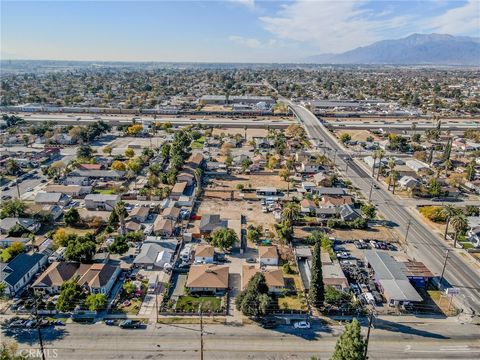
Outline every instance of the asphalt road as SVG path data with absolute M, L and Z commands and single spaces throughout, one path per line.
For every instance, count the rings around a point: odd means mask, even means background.
M 42 330 L 46 354 L 57 354 L 57 359 L 189 359 L 200 359 L 200 330 L 198 325 L 150 325 L 144 329 L 126 330 L 98 323 L 94 325 L 69 324 L 62 328 Z M 272 330 L 266 330 L 254 325 L 239 326 L 213 325 L 204 325 L 204 359 L 310 359 L 313 355 L 323 359 L 329 358 L 339 336 L 343 330 L 342 326 L 327 327 L 318 325 L 309 330 L 295 330 L 290 326 L 284 325 Z M 446 327 L 444 322 L 405 324 L 381 320 L 376 320 L 370 336 L 369 359 L 386 359 L 386 353 L 389 359 L 453 359 L 471 359 L 480 357 L 480 337 L 474 325 L 463 325 L 450 321 Z M 26 330 L 13 336 L 18 341 L 20 350 L 29 350 L 39 348 L 36 330 Z
M 395 223 L 398 231 L 404 237 L 408 230 L 408 245 L 407 253 L 410 257 L 424 262 L 434 274 L 440 275 L 443 267 L 446 252 L 448 248 L 447 244 L 429 229 L 420 221 L 415 218 L 416 214 L 412 214 L 406 209 L 387 191 L 381 188 L 377 189 L 372 188 L 372 202 L 376 204 L 379 211 L 389 220 Z M 372 180 L 370 174 L 357 164 L 355 160 L 350 160 L 350 153 L 343 148 L 311 112 L 304 108 L 288 102 L 306 128 L 310 136 L 314 139 L 323 139 L 323 145 L 331 149 L 331 155 L 335 157 L 337 166 L 340 171 L 345 173 L 348 164 L 348 172 L 347 177 L 368 197 L 371 188 Z M 466 311 L 473 311 L 480 315 L 480 276 L 477 271 L 473 269 L 454 251 L 450 251 L 445 272 L 445 280 L 451 286 L 461 288 L 460 296 L 464 301 Z

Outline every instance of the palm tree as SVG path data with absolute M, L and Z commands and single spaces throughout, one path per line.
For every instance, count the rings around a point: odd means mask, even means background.
M 114 210 L 116 214 L 118 217 L 120 225 L 120 235 L 124 235 L 126 234 L 125 223 L 125 219 L 128 215 L 127 211 L 125 207 L 125 203 L 123 201 L 119 201 L 115 206 Z
M 372 175 L 370 176 L 374 177 L 375 173 L 375 167 L 376 161 L 378 157 L 378 155 L 377 151 L 375 151 L 372 156 L 373 160 L 372 171 Z
M 288 167 L 285 168 L 280 170 L 279 172 L 279 176 L 286 182 L 287 182 L 287 196 L 288 198 L 289 194 L 290 178 L 291 174 L 288 168 Z
M 389 158 L 387 166 L 388 166 L 389 170 L 389 178 L 388 189 L 386 190 L 390 190 L 390 188 L 392 183 L 393 177 L 393 173 L 396 166 L 396 164 L 394 158 L 390 157 L 392 158 Z
M 379 166 L 377 172 L 377 177 L 376 179 L 378 182 L 379 178 L 382 168 L 382 160 L 385 154 L 384 150 L 380 149 L 376 151 L 377 155 L 378 160 L 379 158 Z
M 288 223 L 292 224 L 294 220 L 298 219 L 300 215 L 300 208 L 299 204 L 293 202 L 289 202 L 287 203 L 286 203 L 282 211 L 282 218 L 286 220 Z
M 202 187 L 202 169 L 200 168 L 196 168 L 194 171 L 195 180 L 198 188 L 200 191 Z
M 444 234 L 444 239 L 446 239 L 448 233 L 448 229 L 450 224 L 451 219 L 455 216 L 460 214 L 461 212 L 461 210 L 452 205 L 447 205 L 442 209 L 442 213 L 445 217 L 446 215 L 446 226 Z
M 468 228 L 468 221 L 465 216 L 465 215 L 461 214 L 457 214 L 451 219 L 451 223 L 455 231 L 454 238 L 454 247 L 455 249 L 456 245 L 459 233 L 460 233 Z
M 399 175 L 398 171 L 394 170 L 392 172 L 391 170 L 390 178 L 392 182 L 392 194 L 395 194 L 396 183 L 399 177 Z

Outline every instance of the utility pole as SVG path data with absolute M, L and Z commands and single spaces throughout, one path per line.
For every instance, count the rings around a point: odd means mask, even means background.
M 41 356 L 42 360 L 45 360 L 45 353 L 42 336 L 40 322 L 39 324 L 38 307 L 38 299 L 36 295 L 34 293 L 35 307 L 35 319 L 37 323 L 36 325 L 38 334 L 40 348 L 41 352 Z
M 155 293 L 155 299 L 156 317 L 156 325 L 158 324 L 159 316 L 158 299 L 158 272 L 156 276 Z
M 404 240 L 406 242 L 407 240 L 410 227 L 411 223 L 411 218 L 408 219 L 408 220 L 406 232 Z
M 18 199 L 19 199 L 21 198 L 20 193 L 18 182 L 18 179 L 16 179 L 15 182 L 16 183 L 17 195 Z
M 334 163 L 334 168 L 336 165 L 336 161 L 337 149 L 335 149 L 334 152 L 334 161 L 333 159 Z
M 370 334 L 371 329 L 372 325 L 373 317 L 373 310 L 370 310 L 369 317 L 368 327 L 367 334 L 365 342 L 364 359 L 367 359 L 368 346 Z
M 200 360 L 203 360 L 204 358 L 204 353 L 203 334 L 203 313 L 202 306 L 201 302 L 199 307 L 200 319 Z
M 441 288 L 439 289 L 443 289 L 443 284 L 444 274 L 447 263 L 449 251 L 447 248 L 445 258 L 441 274 L 439 287 Z

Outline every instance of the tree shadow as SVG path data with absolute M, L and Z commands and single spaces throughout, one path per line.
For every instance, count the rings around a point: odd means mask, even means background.
M 16 342 L 24 344 L 32 345 L 39 342 L 38 334 L 38 330 L 34 328 L 3 328 L 2 331 L 3 336 L 11 338 L 15 340 Z M 53 327 L 46 327 L 41 329 L 41 333 L 43 341 L 46 342 L 57 341 L 55 340 L 63 339 L 69 332 L 64 328 L 60 328 L 51 326 Z

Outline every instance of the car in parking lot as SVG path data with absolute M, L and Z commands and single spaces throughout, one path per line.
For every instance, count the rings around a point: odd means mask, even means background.
M 248 263 L 256 263 L 256 259 L 254 258 L 247 258 L 246 261 Z
M 338 259 L 350 259 L 351 257 L 351 255 L 347 252 L 338 252 L 336 255 Z
M 311 328 L 311 324 L 309 322 L 305 321 L 302 321 L 294 323 L 294 328 L 297 329 L 309 329 Z

